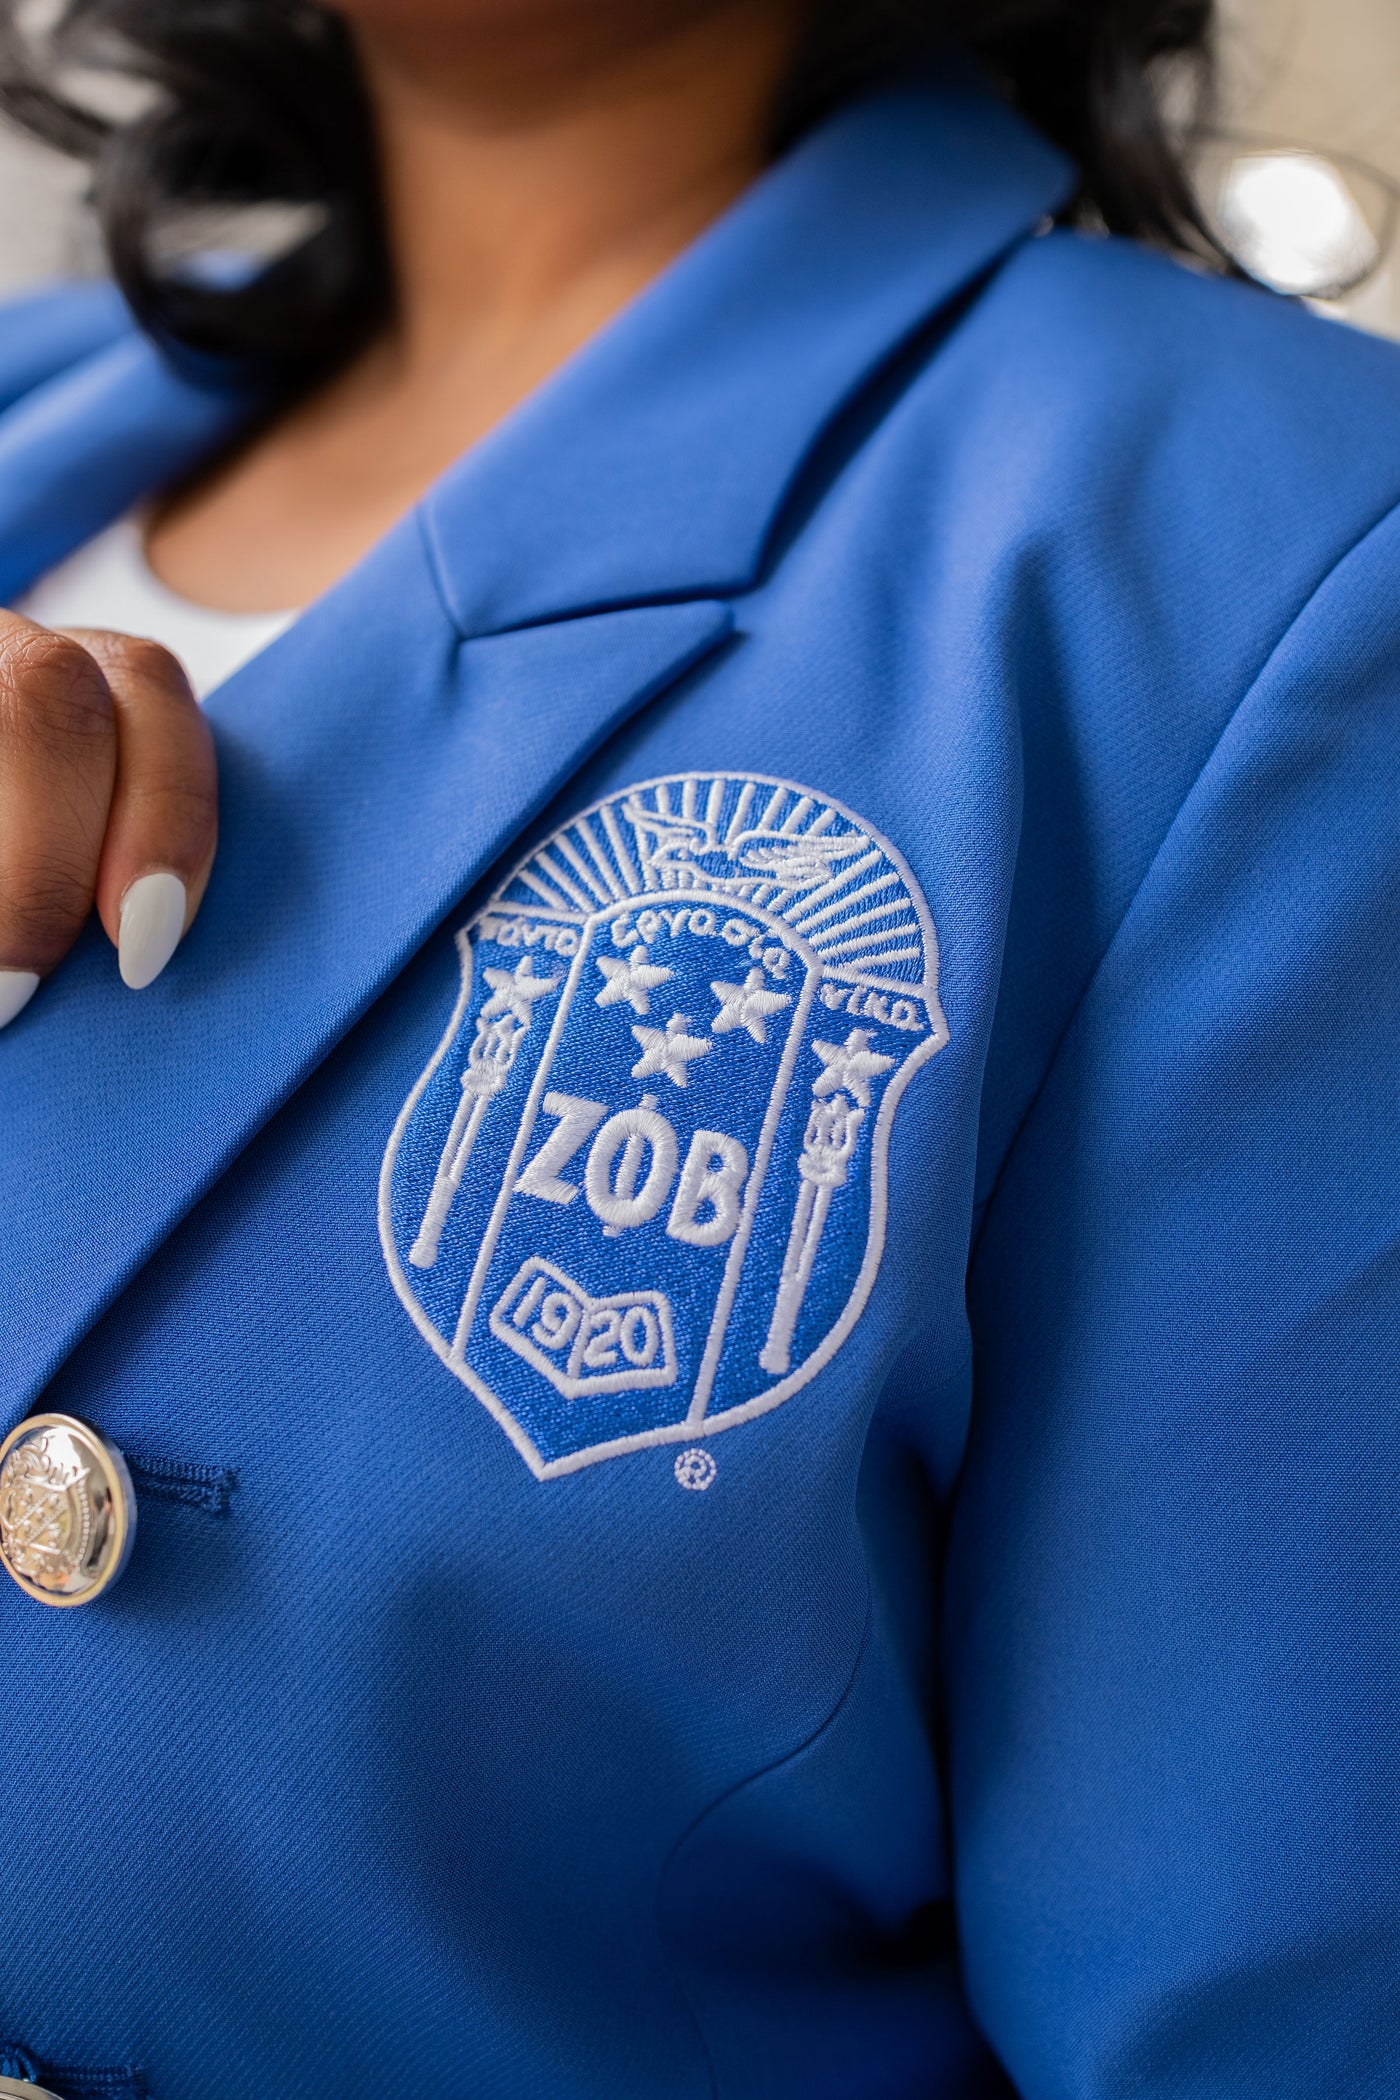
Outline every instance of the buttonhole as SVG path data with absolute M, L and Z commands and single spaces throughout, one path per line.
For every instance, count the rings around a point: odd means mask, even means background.
M 226 1512 L 237 1483 L 236 1474 L 230 1469 L 137 1456 L 127 1451 L 126 1458 L 138 1502 L 161 1502 L 191 1508 L 218 1515 Z
M 55 2094 L 58 2100 L 148 2100 L 148 2088 L 143 2072 L 131 2066 L 111 2067 L 68 2065 L 47 2062 L 14 2045 L 0 2043 L 0 2075 L 30 2083 Z

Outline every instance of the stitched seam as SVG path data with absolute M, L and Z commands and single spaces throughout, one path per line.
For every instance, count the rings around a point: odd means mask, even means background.
M 1303 619 L 1347 562 L 1377 534 L 1400 515 L 1400 500 L 1391 503 L 1336 557 L 1289 620 L 1254 672 L 1184 795 L 1100 955 L 1073 1004 L 1044 1069 L 1002 1157 L 989 1190 L 973 1211 L 980 1214 L 969 1251 L 968 1272 L 972 1269 L 1007 1168 L 1031 1122 L 1083 1006 L 1114 949 L 1142 891 L 1146 885 L 1210 765 L 1259 686 Z
M 698 1812 L 672 1845 L 658 1876 L 655 1910 L 656 1925 L 664 1960 L 692 2022 L 709 2075 L 712 2100 L 720 2100 L 718 2075 L 698 2012 L 687 1990 L 681 1965 L 670 1949 L 663 1912 L 668 1879 L 678 1857 L 705 1823 L 738 1794 L 791 1763 L 811 1749 L 834 1724 L 853 1692 L 870 1641 L 874 1612 L 867 1581 L 867 1601 L 862 1630 L 851 1669 L 832 1706 L 802 1742 L 726 1787 L 718 1796 Z
M 458 648 L 469 638 L 452 608 L 447 583 L 440 560 L 435 536 L 430 528 L 427 499 L 423 497 L 415 506 L 412 514 L 434 593 Z

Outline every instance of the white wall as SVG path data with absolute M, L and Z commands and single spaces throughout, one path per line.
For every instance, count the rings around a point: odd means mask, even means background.
M 43 151 L 0 128 L 0 292 L 17 288 L 40 278 L 82 266 L 87 246 L 79 201 L 84 172 L 58 156 Z
M 1242 130 L 1270 135 L 1327 152 L 1356 155 L 1400 184 L 1400 0 L 1218 0 L 1222 10 L 1221 52 L 1226 121 Z M 1343 305 L 1349 318 L 1400 338 L 1400 256 L 1393 256 L 1389 267 Z
M 1223 14 L 1221 49 L 1231 103 L 1240 119 L 1312 144 L 1362 155 L 1400 181 L 1400 9 L 1395 0 L 1220 0 Z

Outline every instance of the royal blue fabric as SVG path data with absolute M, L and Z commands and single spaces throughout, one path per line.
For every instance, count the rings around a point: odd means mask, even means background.
M 131 333 L 131 313 L 113 286 L 58 284 L 43 287 L 7 304 L 4 340 L 0 347 L 0 408 L 7 408 L 51 378 Z
M 5 1426 L 41 1402 L 96 1421 L 155 1479 L 220 1482 L 217 1495 L 147 1498 L 129 1574 L 92 1610 L 48 1613 L 6 1585 L 0 2037 L 33 2065 L 131 2068 L 155 2100 L 407 2090 L 494 2100 L 710 2095 L 729 2100 L 1366 2100 L 1400 2091 L 1396 1193 L 1400 356 L 1244 287 L 1211 282 L 1123 243 L 1039 230 L 1073 184 L 1065 165 L 979 89 L 955 79 L 876 98 L 824 126 L 209 707 L 224 764 L 222 851 L 199 923 L 158 985 L 129 996 L 96 931 L 1 1039 Z M 888 1123 L 888 1217 L 877 1272 L 841 1346 L 778 1404 L 694 1436 L 711 1473 L 664 1436 L 591 1462 L 614 1401 L 532 1467 L 506 1403 L 535 1372 L 511 1341 L 493 1407 L 401 1298 L 378 1234 L 378 1183 L 400 1112 L 444 1043 L 463 1071 L 461 928 L 500 975 L 512 940 L 563 1004 L 568 889 L 496 911 L 518 852 L 570 884 L 569 823 L 604 801 L 692 871 L 739 868 L 683 777 L 805 788 L 753 819 L 759 854 L 865 825 L 931 912 L 947 1042 L 925 1056 Z M 131 342 L 81 355 L 0 418 L 0 562 L 13 577 L 110 516 L 153 432 L 152 476 L 189 462 L 240 411 Z M 589 979 L 577 1009 L 610 1047 L 559 1091 L 621 1106 L 626 1034 L 667 1022 Z M 828 1321 L 827 1281 L 865 1248 L 874 1167 L 836 1188 L 800 1320 Z M 689 961 L 687 1025 L 744 1106 L 769 1039 L 717 1026 Z M 504 992 L 506 1075 L 488 1113 L 516 1125 L 541 1036 L 515 1043 Z M 894 1023 L 829 1001 L 803 1027 L 885 1049 Z M 847 1136 L 870 1143 L 891 1065 L 847 1079 Z M 789 1117 L 772 1149 L 793 1193 L 821 1146 Z M 585 1146 L 538 1214 L 586 1217 Z M 763 948 L 715 974 L 784 995 Z M 426 1090 L 425 1178 L 454 1105 Z M 588 1290 L 610 1289 L 614 1246 L 596 1226 Z M 0 349 L 20 369 L 34 314 L 15 310 Z M 679 1128 L 683 1095 L 664 1069 L 643 1081 Z M 667 1423 L 656 1358 L 637 1420 Z M 646 967 L 681 970 L 657 921 Z

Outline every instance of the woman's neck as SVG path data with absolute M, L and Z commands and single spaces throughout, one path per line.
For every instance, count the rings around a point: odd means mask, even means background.
M 769 107 L 795 36 L 799 10 L 789 0 L 706 8 L 690 21 L 677 5 L 659 27 L 654 6 L 571 7 L 553 31 L 516 0 L 510 24 L 432 38 L 410 21 L 366 22 L 359 36 L 377 116 L 389 228 L 400 293 L 395 342 L 402 356 L 434 362 L 460 351 L 478 330 L 524 330 L 582 297 L 603 308 L 623 285 L 634 292 L 746 186 L 761 165 Z
M 559 7 L 554 22 L 536 0 L 506 0 L 498 25 L 480 23 L 481 7 L 432 11 L 382 0 L 354 12 L 378 126 L 397 299 L 392 327 L 344 372 L 163 513 L 150 538 L 151 559 L 163 581 L 196 600 L 243 612 L 306 602 L 352 565 L 444 468 L 603 325 L 750 182 L 762 164 L 767 115 L 805 10 L 801 0 L 763 0 L 669 12 L 660 27 L 654 3 Z

